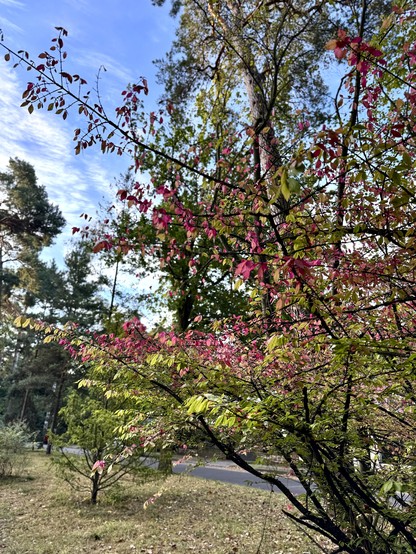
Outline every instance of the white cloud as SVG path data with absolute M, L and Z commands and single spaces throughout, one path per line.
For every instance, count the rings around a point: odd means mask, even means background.
M 75 126 L 70 116 L 66 122 L 57 116 L 44 111 L 35 111 L 30 115 L 25 108 L 19 108 L 21 101 L 21 92 L 25 87 L 19 79 L 20 75 L 2 60 L 0 66 L 2 77 L 0 81 L 0 138 L 2 146 L 0 153 L 0 170 L 5 170 L 10 157 L 18 157 L 34 165 L 39 184 L 45 185 L 50 201 L 59 206 L 68 223 L 66 233 L 59 237 L 57 245 L 49 254 L 61 261 L 65 242 L 70 236 L 72 226 L 81 226 L 80 213 L 87 213 L 94 216 L 99 202 L 109 189 L 109 185 L 124 167 L 119 158 L 103 156 L 99 150 L 92 149 L 79 156 L 75 156 L 72 130 Z
M 118 81 L 118 87 L 127 85 L 128 83 L 133 81 L 134 77 L 130 69 L 123 66 L 120 62 L 108 55 L 98 51 L 86 50 L 81 50 L 77 52 L 77 57 L 76 61 L 77 65 L 85 67 L 89 70 L 89 73 L 96 76 L 100 68 L 104 67 L 105 69 L 100 76 L 103 81 L 104 86 L 109 84 L 114 80 Z M 121 92 L 120 87 L 117 91 Z
M 1 29 L 3 33 L 7 34 L 11 31 L 17 32 L 17 33 L 21 34 L 24 32 L 22 28 L 14 23 L 13 23 L 8 19 L 2 16 L 0 16 L 0 29 Z M 0 0 L 0 5 L 2 1 L 3 0 Z
M 152 7 L 150 0 L 126 0 L 123 11 L 115 0 L 23 0 L 0 0 L 0 26 L 4 31 L 9 45 L 29 50 L 32 56 L 48 47 L 50 37 L 56 35 L 55 26 L 60 24 L 70 32 L 64 44 L 68 51 L 67 71 L 79 73 L 87 79 L 90 87 L 94 87 L 97 70 L 104 65 L 108 71 L 102 75 L 101 88 L 102 98 L 110 116 L 114 115 L 113 107 L 122 102 L 120 93 L 127 83 L 135 81 L 141 74 L 149 78 L 150 94 L 144 100 L 150 103 L 156 103 L 157 87 L 151 83 L 155 71 L 150 59 L 161 56 L 167 48 L 174 24 L 168 16 L 168 5 L 158 9 Z M 66 122 L 51 113 L 36 110 L 31 116 L 25 109 L 19 107 L 26 80 L 35 79 L 31 74 L 19 68 L 15 70 L 0 57 L 0 171 L 5 171 L 10 157 L 18 157 L 34 165 L 40 185 L 44 185 L 51 201 L 59 206 L 68 223 L 64 234 L 59 237 L 55 245 L 44 253 L 44 259 L 54 259 L 61 265 L 73 227 L 81 227 L 84 222 L 79 217 L 82 212 L 94 216 L 103 196 L 111 197 L 110 186 L 121 173 L 125 173 L 130 160 L 114 155 L 102 155 L 98 147 L 89 149 L 78 156 L 74 156 L 73 128 L 81 126 L 71 114 Z M 134 279 L 127 286 L 149 290 L 159 276 L 155 274 L 139 283 Z
M 3 5 L 9 7 L 18 8 L 22 8 L 24 7 L 24 3 L 18 0 L 0 0 L 0 5 Z

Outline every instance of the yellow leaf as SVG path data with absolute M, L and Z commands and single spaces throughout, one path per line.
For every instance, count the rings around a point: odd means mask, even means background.
M 331 39 L 326 43 L 325 48 L 328 50 L 333 50 L 335 49 L 337 45 L 337 41 L 335 39 Z
M 20 327 L 22 324 L 22 316 L 17 317 L 14 321 L 14 325 L 18 327 Z

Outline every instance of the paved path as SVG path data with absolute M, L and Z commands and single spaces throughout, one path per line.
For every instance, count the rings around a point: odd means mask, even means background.
M 203 465 L 198 465 L 192 461 L 176 464 L 173 469 L 174 473 L 186 473 L 194 477 L 201 478 L 243 486 L 250 486 L 256 488 L 271 491 L 271 486 L 268 482 L 259 479 L 230 461 L 224 461 L 208 462 Z M 304 493 L 304 489 L 297 480 L 282 476 L 281 479 L 285 486 L 290 489 L 293 494 L 298 495 Z M 75 446 L 63 448 L 69 454 L 81 454 L 82 450 Z M 158 461 L 153 458 L 148 457 L 144 464 L 157 469 Z M 280 493 L 279 489 L 274 488 L 275 493 Z
M 261 480 L 249 473 L 239 468 L 231 462 L 215 462 L 204 465 L 196 466 L 191 463 L 185 463 L 174 465 L 174 473 L 182 473 L 187 472 L 191 476 L 213 480 L 233 484 L 252 487 L 270 491 L 272 487 L 268 482 Z M 281 477 L 282 482 L 296 495 L 304 493 L 304 489 L 298 481 L 285 477 Z M 276 488 L 274 488 L 275 492 L 281 492 Z

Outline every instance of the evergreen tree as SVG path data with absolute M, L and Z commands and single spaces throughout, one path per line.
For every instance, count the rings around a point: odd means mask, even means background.
M 94 276 L 94 272 L 92 264 L 92 253 L 87 243 L 80 242 L 75 244 L 71 251 L 66 255 L 65 260 L 66 270 L 64 274 L 63 286 L 65 291 L 64 301 L 62 303 L 62 307 L 63 313 L 61 319 L 63 321 L 71 321 L 83 328 L 88 328 L 102 322 L 106 315 L 106 308 L 103 300 L 100 296 L 100 291 L 106 280 L 101 276 Z
M 4 311 L 13 312 L 12 306 L 8 302 L 14 289 L 21 285 L 22 275 L 19 271 L 22 267 L 31 267 L 36 255 L 44 246 L 49 246 L 63 228 L 65 221 L 59 209 L 50 203 L 45 188 L 38 184 L 33 165 L 16 158 L 9 160 L 9 167 L 7 172 L 0 173 L 0 193 L 1 197 L 0 210 L 0 321 L 3 321 Z
M 39 433 L 38 439 L 49 427 L 56 431 L 58 427 L 58 413 L 67 390 L 79 379 L 80 375 L 67 353 L 53 344 L 43 344 L 43 335 L 26 329 L 15 330 L 9 323 L 10 340 L 4 354 L 4 368 L 3 377 L 0 381 L 3 398 L 3 416 L 6 421 L 26 420 L 30 429 Z M 19 269 L 28 273 L 25 281 L 23 273 L 21 284 L 28 283 L 27 288 L 22 288 L 25 314 L 34 316 L 50 323 L 64 323 L 70 321 L 85 329 L 93 325 L 99 324 L 105 314 L 105 306 L 99 295 L 101 279 L 94 279 L 91 263 L 91 253 L 85 244 L 78 242 L 65 258 L 66 268 L 60 271 L 55 262 L 45 263 L 35 257 L 30 266 Z

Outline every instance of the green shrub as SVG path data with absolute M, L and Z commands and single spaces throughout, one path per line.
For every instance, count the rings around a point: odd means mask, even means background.
M 118 404 L 114 400 L 109 400 L 97 389 L 91 388 L 87 391 L 72 391 L 68 396 L 66 404 L 60 411 L 60 415 L 65 423 L 67 430 L 62 436 L 52 435 L 52 439 L 55 449 L 55 455 L 51 458 L 58 470 L 58 474 L 63 478 L 76 490 L 89 490 L 91 503 L 95 504 L 100 491 L 114 486 L 126 474 L 140 475 L 145 480 L 155 476 L 155 471 L 147 466 L 143 450 L 118 437 L 115 428 L 120 428 L 126 423 Z M 76 445 L 77 454 L 67 448 Z
M 21 422 L 15 422 L 7 425 L 0 424 L 0 477 L 3 477 L 20 474 L 26 466 L 26 445 L 31 439 L 25 424 Z

